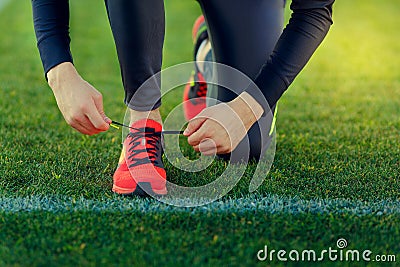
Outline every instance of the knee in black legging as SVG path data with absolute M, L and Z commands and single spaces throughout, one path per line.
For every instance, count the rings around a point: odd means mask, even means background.
M 211 39 L 214 58 L 216 62 L 224 64 L 234 68 L 245 74 L 252 80 L 254 80 L 271 53 L 283 30 L 284 0 L 257 0 L 253 1 L 239 0 L 198 0 L 201 6 L 208 25 L 209 35 Z M 220 157 L 227 159 L 232 155 L 237 160 L 248 157 L 252 159 L 258 160 L 268 147 L 270 143 L 271 139 L 269 135 L 272 119 L 268 110 L 266 111 L 268 115 L 263 118 L 248 131 L 248 142 L 244 139 L 232 154 Z M 216 86 L 209 86 L 212 91 L 210 96 L 215 97 L 220 101 L 227 102 L 237 97 L 241 92 L 233 92 L 225 88 Z M 220 77 L 221 74 L 216 73 L 217 77 L 216 81 L 223 80 L 227 77 Z M 270 106 L 265 105 L 266 110 Z

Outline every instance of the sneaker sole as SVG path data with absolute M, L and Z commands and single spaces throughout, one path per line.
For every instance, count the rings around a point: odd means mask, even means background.
M 153 189 L 150 182 L 138 182 L 138 183 L 135 188 L 124 188 L 113 185 L 112 191 L 120 195 L 127 196 L 139 196 L 143 197 L 156 196 L 162 196 L 167 194 L 167 190 L 166 188 L 159 190 L 157 190 Z

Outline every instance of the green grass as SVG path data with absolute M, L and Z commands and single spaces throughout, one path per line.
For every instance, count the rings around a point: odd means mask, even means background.
M 400 200 L 400 62 L 398 58 L 400 43 L 397 26 L 400 22 L 398 14 L 400 3 L 387 0 L 377 2 L 356 0 L 336 2 L 334 17 L 335 23 L 324 43 L 281 101 L 277 125 L 277 152 L 271 172 L 256 194 L 259 198 L 271 194 L 286 198 L 317 199 L 343 199 L 358 201 Z M 265 244 L 273 248 L 322 250 L 335 245 L 337 238 L 344 237 L 350 242 L 349 248 L 370 249 L 377 253 L 395 253 L 400 261 L 400 213 L 373 214 L 360 216 L 339 210 L 329 213 L 297 213 L 225 210 L 198 212 L 202 208 L 170 209 L 162 205 L 157 210 L 105 211 L 90 210 L 77 212 L 21 211 L 0 210 L 0 266 L 63 266 L 67 265 L 92 266 L 133 265 L 137 266 L 230 265 L 234 266 L 257 265 L 256 254 Z M 34 38 L 29 1 L 13 1 L 1 11 L 0 38 L 0 196 L 9 197 L 46 196 L 62 196 L 95 200 L 120 199 L 111 193 L 112 177 L 120 151 L 121 133 L 115 130 L 92 137 L 81 136 L 67 126 L 58 110 L 52 93 L 45 83 Z M 124 117 L 123 93 L 115 50 L 102 1 L 72 1 L 72 47 L 76 65 L 83 76 L 103 93 L 106 113 L 117 121 Z M 167 31 L 164 66 L 192 60 L 191 25 L 200 11 L 195 1 L 168 0 L 167 5 Z M 215 162 L 208 170 L 194 174 L 183 173 L 167 162 L 167 172 L 172 182 L 194 186 L 210 182 L 225 168 L 222 162 Z M 251 165 L 241 181 L 227 197 L 234 199 L 249 196 L 248 183 L 255 165 Z M 180 92 L 175 91 L 164 100 L 163 115 L 180 102 Z M 189 152 L 189 147 L 184 145 L 183 150 Z M 149 207 L 155 202 L 149 199 Z

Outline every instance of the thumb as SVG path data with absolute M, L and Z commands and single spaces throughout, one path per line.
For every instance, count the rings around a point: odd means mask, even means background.
M 198 130 L 201 126 L 207 119 L 208 118 L 200 117 L 201 118 L 196 117 L 195 118 L 190 121 L 189 121 L 188 125 L 183 134 L 186 136 L 189 136 Z

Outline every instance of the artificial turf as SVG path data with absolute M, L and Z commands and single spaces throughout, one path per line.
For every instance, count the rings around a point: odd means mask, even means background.
M 398 12 L 400 4 L 387 0 L 377 2 L 356 0 L 337 2 L 334 11 L 334 25 L 326 40 L 280 102 L 277 126 L 277 149 L 274 163 L 268 177 L 255 194 L 259 199 L 272 194 L 288 199 L 295 198 L 306 200 L 330 199 L 370 203 L 384 200 L 398 202 L 400 198 L 400 64 L 398 58 L 400 39 L 396 26 L 400 23 Z M 160 204 L 156 209 L 146 208 L 134 210 L 92 209 L 76 211 L 22 210 L 4 209 L 0 211 L 0 266 L 108 266 L 125 265 L 146 266 L 221 265 L 225 266 L 266 265 L 271 263 L 257 262 L 256 253 L 266 245 L 274 248 L 323 250 L 335 246 L 337 238 L 344 237 L 349 241 L 349 248 L 369 249 L 377 253 L 397 254 L 400 262 L 400 213 L 385 210 L 359 215 L 338 207 L 330 212 L 293 212 L 252 209 L 219 209 L 200 212 L 201 208 L 170 208 Z M 120 151 L 121 133 L 113 129 L 97 136 L 89 137 L 80 135 L 66 125 L 45 82 L 35 42 L 29 1 L 12 1 L 0 12 L 0 141 L 0 196 L 16 200 L 31 196 L 61 196 L 75 199 L 129 201 L 111 194 L 112 177 Z M 119 120 L 124 116 L 123 93 L 115 50 L 102 1 L 71 1 L 71 25 L 72 47 L 76 66 L 83 76 L 103 93 L 105 110 L 109 117 Z M 195 1 L 168 0 L 166 4 L 167 24 L 164 67 L 192 60 L 191 25 L 200 11 Z M 222 162 L 215 162 L 208 170 L 198 173 L 181 172 L 166 161 L 166 168 L 170 180 L 179 184 L 195 186 L 212 181 L 225 167 Z M 244 177 L 225 199 L 245 199 L 255 195 L 248 193 L 248 183 L 255 166 L 250 165 Z M 181 91 L 175 89 L 164 101 L 162 111 L 165 116 L 181 100 Z M 182 139 L 183 151 L 195 156 Z M 155 200 L 143 200 L 144 206 L 153 207 Z M 342 266 L 347 262 L 323 263 Z

